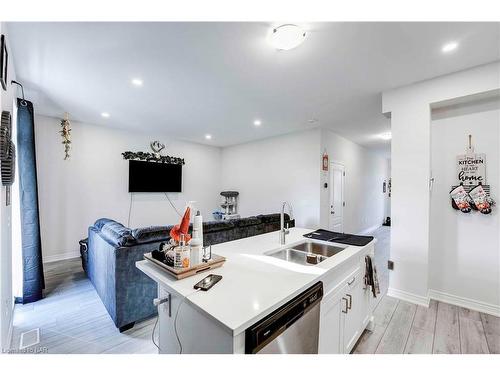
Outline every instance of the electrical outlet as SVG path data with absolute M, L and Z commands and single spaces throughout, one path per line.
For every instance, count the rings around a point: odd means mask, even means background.
M 388 268 L 389 270 L 393 270 L 394 268 L 394 262 L 390 260 L 388 260 Z

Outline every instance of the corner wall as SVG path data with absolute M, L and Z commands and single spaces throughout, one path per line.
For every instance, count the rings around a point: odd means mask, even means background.
M 430 127 L 431 119 L 431 104 L 461 98 L 498 89 L 500 85 L 500 64 L 497 62 L 396 89 L 383 93 L 383 113 L 391 113 L 392 145 L 392 190 L 391 213 L 392 217 L 391 238 L 391 259 L 395 262 L 394 269 L 390 274 L 389 294 L 418 304 L 427 305 L 429 289 L 429 241 L 430 219 L 430 194 L 429 190 L 431 155 Z
M 346 168 L 344 223 L 344 232 L 359 233 L 381 226 L 384 218 L 386 196 L 382 192 L 383 180 L 389 177 L 389 162 L 365 148 L 328 130 L 319 128 L 224 148 L 222 152 L 223 189 L 240 191 L 239 202 L 240 214 L 244 216 L 279 212 L 281 202 L 286 200 L 292 204 L 297 226 L 313 229 L 320 228 L 328 228 L 329 212 L 329 188 L 325 189 L 322 184 L 328 181 L 328 174 L 321 171 L 322 155 L 325 148 L 328 153 L 331 161 L 341 162 Z
M 477 304 L 474 309 L 490 312 L 495 306 L 500 307 L 500 280 L 499 217 L 498 206 L 494 207 L 491 214 L 486 215 L 473 211 L 467 215 L 451 208 L 449 193 L 452 185 L 457 185 L 456 166 L 456 156 L 465 153 L 469 133 L 471 134 L 476 153 L 486 153 L 486 183 L 491 187 L 491 195 L 497 202 L 499 198 L 499 156 L 500 99 L 476 102 L 456 109 L 448 108 L 433 112 L 432 129 L 432 174 L 435 179 L 431 194 L 430 266 L 429 285 L 432 294 L 444 297 L 453 296 L 468 300 L 468 303 Z
M 182 214 L 187 201 L 196 200 L 195 206 L 200 210 L 205 220 L 211 220 L 213 210 L 217 209 L 219 202 L 221 167 L 221 148 L 174 140 L 159 134 L 153 135 L 144 133 L 127 131 L 71 121 L 72 127 L 72 138 L 71 159 L 64 161 L 64 151 L 60 135 L 60 119 L 36 115 L 35 123 L 42 251 L 44 262 L 79 256 L 79 240 L 87 237 L 88 227 L 101 217 L 107 217 L 118 221 L 127 226 L 129 211 L 131 203 L 130 227 L 134 228 L 152 225 L 166 225 L 177 223 L 180 219 L 163 193 L 135 193 L 131 196 L 128 192 L 128 162 L 123 159 L 121 153 L 125 151 L 148 151 L 150 141 L 157 140 L 166 144 L 165 154 L 185 158 L 186 164 L 183 168 L 183 193 L 168 193 L 172 202 Z
M 258 141 L 222 148 L 222 184 L 223 190 L 234 190 L 239 191 L 239 213 L 243 216 L 280 212 L 282 201 L 289 201 L 293 207 L 297 227 L 316 228 L 319 224 L 319 199 L 318 188 L 320 181 L 320 129 L 314 129 L 307 131 L 269 138 Z
M 344 193 L 344 197 L 346 204 L 344 208 L 344 232 L 349 233 L 365 233 L 381 226 L 386 215 L 387 195 L 383 193 L 383 184 L 384 180 L 388 181 L 390 174 L 390 161 L 359 145 L 328 130 L 324 129 L 321 136 L 321 154 L 326 148 L 330 162 L 337 162 L 344 165 L 346 170 Z M 330 211 L 329 190 L 322 186 L 325 182 L 329 183 L 328 173 L 321 175 L 322 182 L 320 188 L 321 204 L 321 227 L 328 228 Z

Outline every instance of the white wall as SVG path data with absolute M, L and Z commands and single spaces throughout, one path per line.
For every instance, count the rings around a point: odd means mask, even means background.
M 281 136 L 224 148 L 222 152 L 222 189 L 227 190 L 234 190 L 239 191 L 239 211 L 242 216 L 280 212 L 282 201 L 288 201 L 292 204 L 297 227 L 316 228 L 319 224 L 319 200 L 320 162 L 319 158 L 320 146 L 320 129 L 313 129 L 308 131 Z
M 128 189 L 128 162 L 123 159 L 121 153 L 125 151 L 149 151 L 149 141 L 158 140 L 167 145 L 165 153 L 169 155 L 183 157 L 186 163 L 183 169 L 183 192 L 168 194 L 175 206 L 183 213 L 186 201 L 193 200 L 197 201 L 196 205 L 206 220 L 211 218 L 213 210 L 217 208 L 219 203 L 221 168 L 221 148 L 173 140 L 165 136 L 126 131 L 85 124 L 72 121 L 72 139 L 71 160 L 63 161 L 64 154 L 60 134 L 60 119 L 37 116 L 35 122 L 42 247 L 44 261 L 78 256 L 78 241 L 87 236 L 87 229 L 97 218 L 108 217 L 127 225 L 130 200 Z M 179 218 L 163 194 L 134 193 L 133 197 L 130 227 L 139 227 L 151 225 L 165 225 L 178 222 Z
M 385 197 L 382 191 L 383 180 L 388 178 L 389 169 L 387 160 L 352 142 L 328 130 L 320 129 L 305 131 L 225 148 L 222 152 L 223 170 L 223 188 L 240 191 L 240 213 L 245 216 L 263 213 L 280 212 L 280 202 L 286 200 L 292 203 L 297 226 L 315 229 L 319 227 L 328 228 L 329 208 L 329 196 L 328 189 L 323 188 L 323 183 L 328 181 L 328 174 L 321 171 L 322 154 L 326 148 L 331 160 L 343 163 L 346 168 L 344 232 L 359 233 L 381 225 L 384 217 L 385 208 L 384 203 Z
M 429 261 L 430 195 L 429 190 L 430 168 L 430 138 L 431 104 L 495 90 L 500 87 L 500 63 L 494 63 L 396 89 L 383 93 L 383 113 L 390 113 L 392 134 L 391 155 L 392 192 L 391 205 L 392 226 L 391 231 L 391 258 L 395 263 L 394 270 L 390 274 L 389 294 L 424 305 L 428 303 L 429 279 Z
M 321 142 L 321 155 L 326 148 L 330 162 L 338 162 L 344 165 L 346 172 L 344 194 L 346 205 L 344 209 L 344 232 L 351 233 L 364 233 L 382 225 L 386 210 L 386 202 L 387 194 L 383 193 L 382 186 L 384 180 L 388 181 L 389 175 L 389 167 L 388 160 L 363 147 L 328 130 L 322 130 Z M 329 189 L 321 188 L 321 226 L 327 229 L 330 215 Z M 322 177 L 322 184 L 330 181 L 326 172 Z
M 500 306 L 500 280 L 499 223 L 498 205 L 489 216 L 474 211 L 470 214 L 464 214 L 453 209 L 450 204 L 449 192 L 452 185 L 457 185 L 456 174 L 456 156 L 465 152 L 468 137 L 471 133 L 476 153 L 486 153 L 486 166 L 487 182 L 491 187 L 491 194 L 498 202 L 499 168 L 499 150 L 500 102 L 491 100 L 453 109 L 441 110 L 433 115 L 432 128 L 432 175 L 436 179 L 431 194 L 431 234 L 429 259 L 430 265 L 430 289 L 435 291 L 473 300 L 485 304 Z
M 6 206 L 6 188 L 1 185 L 0 192 L 0 290 L 0 338 L 1 347 L 7 349 L 10 345 L 10 337 L 12 325 L 13 298 L 12 291 L 12 250 L 11 227 L 11 219 L 12 213 L 11 206 Z M 0 34 L 6 35 L 7 47 L 9 52 L 7 92 L 0 87 L 0 107 L 2 111 L 10 111 L 13 116 L 13 102 L 16 97 L 17 91 L 17 87 L 10 84 L 10 80 L 15 79 L 14 65 L 10 51 L 9 40 L 5 23 L 0 23 Z

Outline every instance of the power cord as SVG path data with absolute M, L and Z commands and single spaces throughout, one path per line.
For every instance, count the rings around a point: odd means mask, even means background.
M 197 288 L 197 290 L 184 297 L 181 301 L 177 310 L 174 320 L 174 331 L 180 350 L 179 354 L 182 354 L 183 350 L 182 343 L 181 343 L 177 328 L 177 323 L 178 317 L 181 307 L 187 299 L 189 297 L 201 290 Z M 159 312 L 158 310 L 158 315 L 155 322 L 152 333 L 152 341 L 155 346 L 160 350 L 160 349 L 159 345 L 155 342 L 155 333 L 156 329 L 159 319 Z M 158 307 L 164 302 L 168 301 L 166 300 L 160 300 L 157 304 L 155 303 Z M 171 298 L 171 295 L 168 297 Z
M 158 313 L 154 326 L 152 333 L 152 337 L 151 338 L 153 343 L 158 349 L 159 351 L 160 349 L 159 345 L 155 342 L 155 332 L 159 319 L 159 313 Z
M 175 206 L 171 200 L 167 193 L 164 193 L 167 199 L 172 207 L 175 211 L 179 217 L 182 217 L 183 216 Z
M 133 193 L 130 193 L 130 201 L 128 215 L 127 227 L 130 228 L 131 213 L 132 209 L 132 203 Z
M 181 301 L 177 310 L 176 315 L 174 319 L 174 330 L 180 349 L 179 355 L 180 354 L 182 354 L 183 350 L 182 344 L 179 337 L 177 329 L 177 320 L 179 313 L 181 307 L 187 299 L 189 297 L 200 291 L 202 289 L 197 289 L 196 291 L 184 297 L 182 301 Z

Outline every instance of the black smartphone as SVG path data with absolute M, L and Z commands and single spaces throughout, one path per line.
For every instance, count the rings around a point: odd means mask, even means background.
M 194 289 L 200 289 L 203 291 L 207 291 L 214 285 L 222 279 L 222 276 L 218 275 L 211 274 L 206 277 L 194 285 Z

